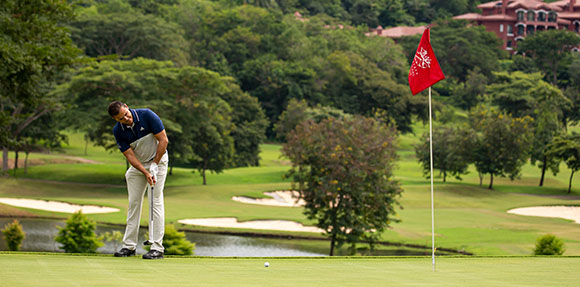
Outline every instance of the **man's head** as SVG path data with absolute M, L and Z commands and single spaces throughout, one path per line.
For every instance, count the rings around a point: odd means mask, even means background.
M 128 106 L 125 104 L 119 101 L 115 101 L 111 103 L 110 103 L 108 107 L 108 112 L 111 117 L 116 121 L 126 125 L 132 125 L 133 123 L 133 118 Z

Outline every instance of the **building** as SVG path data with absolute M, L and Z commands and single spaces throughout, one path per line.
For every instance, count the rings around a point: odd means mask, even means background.
M 484 25 L 487 31 L 494 32 L 503 42 L 503 48 L 506 50 L 512 50 L 517 46 L 517 42 L 538 31 L 557 29 L 573 31 L 580 34 L 580 4 L 575 0 L 562 0 L 550 3 L 546 3 L 538 0 L 502 0 L 481 4 L 477 6 L 482 12 L 481 14 L 475 13 L 471 13 L 455 16 L 454 19 L 461 19 L 470 21 L 479 25 Z

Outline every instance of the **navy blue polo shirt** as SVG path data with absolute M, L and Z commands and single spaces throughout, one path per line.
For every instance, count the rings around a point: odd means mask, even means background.
M 133 117 L 133 126 L 128 126 L 117 122 L 113 129 L 113 133 L 120 151 L 124 152 L 130 148 L 132 148 L 138 160 L 144 163 L 153 159 L 156 153 L 158 142 L 154 136 L 165 129 L 161 120 L 154 112 L 149 109 L 129 109 Z

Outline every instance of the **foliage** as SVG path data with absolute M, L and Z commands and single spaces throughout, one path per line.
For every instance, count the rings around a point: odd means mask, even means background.
M 443 176 L 443 182 L 446 182 L 446 178 L 448 174 L 460 179 L 462 174 L 466 174 L 470 161 L 469 153 L 471 148 L 468 144 L 467 137 L 465 136 L 468 131 L 452 127 L 435 127 L 433 133 L 433 168 L 439 170 Z M 423 168 L 423 174 L 428 177 L 430 176 L 430 148 L 429 133 L 424 133 L 422 142 L 415 146 L 415 151 L 417 159 Z
M 163 240 L 163 245 L 165 249 L 163 254 L 170 255 L 191 255 L 194 254 L 195 244 L 187 240 L 184 232 L 179 232 L 173 224 L 165 224 L 165 230 Z M 146 249 L 149 250 L 151 246 L 147 246 Z
M 541 69 L 546 77 L 551 80 L 551 82 L 554 86 L 558 85 L 558 69 L 560 62 L 570 54 L 572 48 L 578 46 L 580 43 L 580 38 L 576 33 L 565 30 L 554 30 L 549 30 L 534 34 L 526 38 L 518 44 L 518 52 L 523 53 L 535 60 L 537 66 Z
M 330 256 L 334 254 L 335 245 L 350 244 L 351 253 L 356 249 L 356 243 L 362 240 L 368 240 L 371 244 L 377 240 L 380 233 L 393 222 L 397 222 L 395 208 L 399 204 L 397 199 L 402 192 L 397 181 L 393 180 L 393 169 L 397 156 L 395 150 L 396 133 L 394 127 L 387 127 L 372 119 L 356 116 L 345 120 L 329 118 L 317 123 L 311 120 L 304 122 L 291 131 L 287 138 L 288 142 L 283 146 L 282 153 L 292 161 L 292 168 L 287 174 L 297 186 L 300 196 L 306 203 L 304 213 L 331 237 Z
M 535 255 L 561 255 L 565 252 L 565 248 L 564 243 L 562 240 L 551 234 L 547 234 L 537 238 L 535 246 L 533 253 Z
M 106 232 L 103 234 L 99 236 L 99 239 L 105 242 L 110 242 L 114 244 L 114 250 L 118 250 L 120 245 L 122 244 L 123 234 L 119 231 L 115 231 L 111 232 Z
M 320 106 L 314 107 L 309 107 L 306 101 L 303 100 L 299 101 L 291 98 L 285 111 L 280 116 L 277 123 L 274 126 L 275 131 L 278 139 L 284 142 L 286 141 L 286 137 L 290 131 L 294 130 L 295 127 L 306 120 L 312 120 L 317 123 L 328 118 L 332 118 L 343 119 L 349 115 L 340 110 L 329 107 Z
M 68 219 L 64 227 L 59 227 L 59 232 L 55 239 L 55 241 L 61 244 L 60 248 L 69 253 L 96 253 L 96 250 L 103 245 L 102 241 L 95 235 L 96 223 L 87 217 L 79 211 L 72 214 Z
M 517 71 L 512 73 L 504 72 L 498 72 L 493 74 L 495 79 L 492 84 L 488 85 L 486 91 L 492 97 L 493 101 L 500 109 L 516 117 L 519 117 L 527 115 L 532 115 L 534 110 L 538 104 L 538 100 L 531 91 L 534 88 L 540 83 L 546 83 L 542 81 L 543 76 L 539 73 L 527 74 Z
M 533 120 L 530 116 L 525 116 L 521 118 L 511 116 L 499 111 L 494 108 L 486 108 L 483 106 L 478 106 L 470 112 L 470 124 L 475 133 L 475 136 L 470 144 L 471 148 L 472 159 L 478 171 L 483 174 L 490 174 L 490 180 L 489 189 L 493 189 L 493 179 L 495 175 L 506 176 L 513 180 L 520 175 L 521 168 L 527 161 L 533 138 Z
M 488 78 L 480 72 L 480 67 L 475 67 L 474 69 L 469 71 L 468 75 L 465 82 L 461 84 L 460 88 L 454 93 L 453 97 L 455 105 L 463 109 L 468 110 L 477 105 L 481 101 L 481 97 L 485 94 L 488 82 Z
M 66 68 L 74 63 L 79 51 L 74 46 L 70 39 L 67 30 L 60 25 L 69 21 L 73 18 L 72 4 L 66 1 L 30 0 L 32 1 L 4 0 L 0 3 L 0 51 L 0 121 L 0 145 L 5 151 L 3 159 L 3 171 L 7 170 L 7 149 L 17 143 L 20 134 L 33 122 L 42 116 L 55 110 L 60 106 L 59 100 L 47 96 L 48 85 L 57 79 Z
M 5 238 L 6 243 L 10 251 L 19 251 L 23 240 L 25 239 L 25 233 L 22 229 L 22 226 L 16 218 L 12 223 L 9 223 L 4 226 L 4 229 L 1 230 Z
M 569 182 L 568 193 L 571 193 L 572 180 L 575 172 L 580 170 L 580 134 L 574 132 L 569 135 L 564 135 L 558 136 L 553 139 L 552 143 L 548 145 L 547 150 L 548 150 L 547 155 L 566 162 L 567 166 L 571 170 L 571 174 Z
M 80 10 L 78 19 L 71 23 L 71 37 L 78 46 L 83 49 L 86 55 L 92 57 L 98 57 L 115 55 L 129 59 L 142 57 L 159 60 L 170 60 L 179 65 L 186 65 L 188 61 L 186 50 L 187 44 L 183 37 L 180 27 L 174 23 L 168 23 L 163 19 L 154 15 L 144 15 L 139 10 L 128 7 L 121 9 L 115 9 L 116 2 L 110 2 Z

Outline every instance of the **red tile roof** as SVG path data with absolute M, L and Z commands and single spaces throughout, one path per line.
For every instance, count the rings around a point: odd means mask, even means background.
M 395 38 L 397 38 L 407 36 L 411 36 L 423 33 L 425 29 L 425 26 L 416 27 L 402 26 L 398 26 L 400 27 L 395 27 L 382 30 L 380 29 L 375 29 L 369 33 L 367 33 L 367 36 L 372 36 L 370 35 L 377 36 Z

